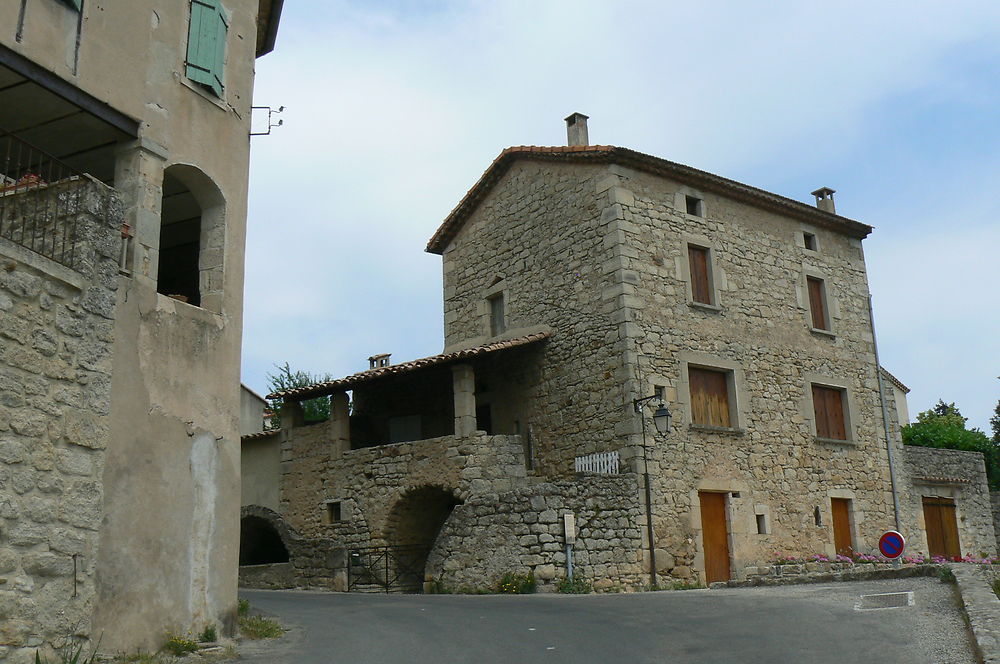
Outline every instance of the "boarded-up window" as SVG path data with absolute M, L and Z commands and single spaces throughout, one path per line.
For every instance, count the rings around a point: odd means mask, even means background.
M 823 280 L 809 276 L 807 280 L 812 327 L 816 329 L 828 330 L 830 329 L 826 306 L 825 285 Z
M 844 412 L 844 391 L 838 388 L 834 388 L 817 385 L 812 385 L 812 391 L 817 437 L 830 439 L 847 440 Z
M 692 296 L 693 301 L 706 304 L 713 304 L 709 269 L 710 265 L 709 256 L 709 249 L 692 245 L 688 246 Z
M 732 426 L 731 421 L 728 372 L 701 368 L 689 367 L 689 376 L 692 416 L 692 424 L 725 427 Z

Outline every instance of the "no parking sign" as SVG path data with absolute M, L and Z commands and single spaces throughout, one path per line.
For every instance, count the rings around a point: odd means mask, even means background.
M 901 556 L 905 548 L 905 539 L 902 534 L 893 530 L 884 533 L 879 540 L 879 550 L 884 557 L 891 560 Z

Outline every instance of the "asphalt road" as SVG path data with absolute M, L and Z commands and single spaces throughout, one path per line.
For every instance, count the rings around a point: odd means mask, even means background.
M 952 587 L 928 578 L 748 589 L 677 591 L 632 594 L 499 596 L 334 594 L 299 591 L 240 591 L 254 609 L 276 617 L 291 630 L 283 639 L 269 642 L 241 642 L 241 661 L 272 664 L 293 663 L 407 664 L 572 662 L 576 664 L 641 663 L 713 664 L 728 663 L 812 663 L 876 662 L 884 664 L 972 664 L 976 662 Z M 915 606 L 860 611 L 855 608 L 861 594 L 914 591 Z

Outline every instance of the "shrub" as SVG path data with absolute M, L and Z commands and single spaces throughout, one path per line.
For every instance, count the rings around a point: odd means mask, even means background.
M 218 637 L 216 628 L 214 624 L 209 624 L 211 625 L 206 626 L 199 636 L 199 641 L 206 643 L 211 643 L 217 641 Z
M 588 594 L 593 592 L 593 586 L 590 581 L 577 575 L 572 581 L 565 577 L 556 582 L 556 592 L 568 594 Z
M 198 644 L 193 640 L 181 635 L 169 635 L 167 640 L 163 647 L 164 650 L 176 656 L 183 656 L 198 650 Z
M 944 583 L 954 584 L 956 581 L 953 571 L 947 566 L 942 566 L 938 572 L 938 576 L 941 582 Z
M 497 585 L 497 590 L 499 593 L 514 594 L 527 594 L 534 593 L 536 588 L 536 581 L 533 572 L 526 574 L 521 574 L 513 572 L 507 572 L 501 578 Z
M 237 612 L 238 616 L 244 616 L 249 614 L 250 604 L 247 599 L 238 599 Z
M 278 638 L 284 635 L 285 630 L 280 624 L 273 620 L 262 616 L 243 615 L 239 619 L 239 625 L 241 633 L 246 637 L 252 639 L 263 639 Z

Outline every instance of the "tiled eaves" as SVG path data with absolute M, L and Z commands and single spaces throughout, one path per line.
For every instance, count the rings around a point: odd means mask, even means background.
M 883 367 L 880 367 L 881 372 L 886 379 L 906 394 L 910 392 L 910 389 L 891 373 Z
M 286 399 L 297 401 L 323 396 L 350 389 L 365 383 L 438 365 L 443 365 L 539 342 L 551 336 L 551 332 L 540 332 L 524 336 L 482 345 L 454 352 L 432 356 L 398 364 L 366 370 L 344 378 L 275 392 L 268 395 L 267 399 Z
M 441 254 L 479 204 L 517 159 L 579 163 L 614 163 L 657 175 L 672 178 L 704 191 L 710 191 L 761 208 L 777 212 L 860 239 L 865 238 L 872 230 L 871 226 L 842 216 L 827 212 L 816 207 L 732 180 L 687 166 L 625 148 L 603 145 L 590 146 L 520 146 L 507 148 L 499 155 L 443 222 L 426 245 L 426 252 Z
M 276 435 L 280 433 L 281 429 L 272 429 L 243 435 L 241 437 L 241 442 L 265 439 Z
M 945 484 L 949 485 L 964 484 L 973 484 L 972 480 L 967 478 L 932 476 L 916 476 L 912 479 L 916 482 L 927 484 Z

